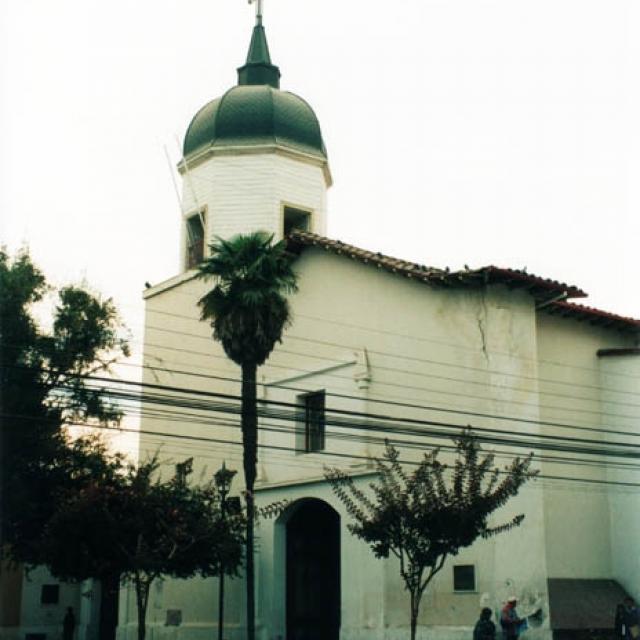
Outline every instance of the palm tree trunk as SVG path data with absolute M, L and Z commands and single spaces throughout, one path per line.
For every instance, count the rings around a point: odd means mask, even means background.
M 247 518 L 246 531 L 246 587 L 247 609 L 247 640 L 255 640 L 255 599 L 254 544 L 254 515 L 255 511 L 253 494 L 256 475 L 257 457 L 257 416 L 256 383 L 257 366 L 253 363 L 242 364 L 242 397 L 241 420 L 243 443 L 243 461 L 246 489 Z

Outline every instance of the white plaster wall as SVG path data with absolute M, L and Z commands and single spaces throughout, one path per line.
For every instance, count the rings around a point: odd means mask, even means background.
M 635 487 L 612 486 L 609 491 L 610 511 L 610 531 L 612 562 L 612 575 L 635 600 L 640 602 L 640 492 L 637 487 L 640 483 L 640 472 L 636 470 L 613 468 L 608 471 L 607 479 L 614 482 L 633 483 Z M 609 423 L 620 434 L 613 434 L 608 438 L 612 442 L 622 442 L 636 445 L 640 444 L 640 355 L 628 355 L 626 356 L 609 356 L 600 358 L 601 382 L 603 389 L 603 412 L 610 414 Z
M 80 585 L 63 583 L 51 576 L 45 568 L 39 567 L 25 574 L 22 585 L 22 596 L 19 637 L 24 638 L 25 633 L 47 633 L 47 640 L 57 640 L 62 637 L 62 622 L 68 605 L 73 607 L 77 622 L 79 622 L 80 600 Z M 44 584 L 59 584 L 59 600 L 57 604 L 41 604 L 41 589 Z
M 273 152 L 232 155 L 215 155 L 198 165 L 184 172 L 182 206 L 185 218 L 202 207 L 207 206 L 207 224 L 206 237 L 211 244 L 215 236 L 228 238 L 239 233 L 261 230 L 273 233 L 278 240 L 282 237 L 282 208 L 284 204 L 312 211 L 311 231 L 322 235 L 326 234 L 326 197 L 327 183 L 321 166 L 303 158 L 297 158 Z M 182 224 L 182 264 L 185 264 L 186 229 Z
M 597 448 L 608 439 L 600 430 L 614 424 L 622 407 L 604 404 L 598 349 L 629 345 L 629 340 L 617 332 L 540 313 L 538 319 L 538 343 L 540 382 L 540 415 L 542 420 L 551 423 L 542 431 L 547 435 L 595 441 L 590 445 Z M 547 544 L 546 553 L 549 578 L 612 578 L 612 541 L 608 524 L 611 490 L 599 483 L 608 479 L 608 472 L 602 465 L 603 460 L 597 456 L 556 452 L 548 454 L 563 458 L 558 462 L 544 462 L 542 474 L 558 477 L 579 477 L 588 481 L 583 483 L 571 481 L 543 481 L 545 498 L 544 509 Z M 591 463 L 576 466 L 576 458 Z M 577 428 L 562 427 L 557 425 L 570 425 Z M 622 384 L 619 377 L 614 384 Z

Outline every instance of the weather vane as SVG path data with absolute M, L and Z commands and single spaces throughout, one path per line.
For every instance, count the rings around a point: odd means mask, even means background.
M 262 16 L 263 0 L 248 0 L 249 4 L 256 4 L 256 24 L 261 26 L 262 22 Z

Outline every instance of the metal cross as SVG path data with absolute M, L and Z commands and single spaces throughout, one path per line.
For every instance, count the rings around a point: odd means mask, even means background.
M 256 5 L 256 24 L 261 26 L 262 22 L 262 16 L 263 0 L 248 0 L 249 4 L 251 4 L 255 3 Z

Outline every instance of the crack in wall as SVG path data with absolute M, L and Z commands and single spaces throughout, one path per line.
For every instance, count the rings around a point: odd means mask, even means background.
M 479 331 L 481 339 L 482 349 L 487 365 L 489 362 L 489 356 L 487 348 L 486 331 L 487 317 L 488 313 L 487 308 L 485 291 L 484 290 L 480 292 L 480 302 L 481 304 L 478 310 L 477 321 Z

